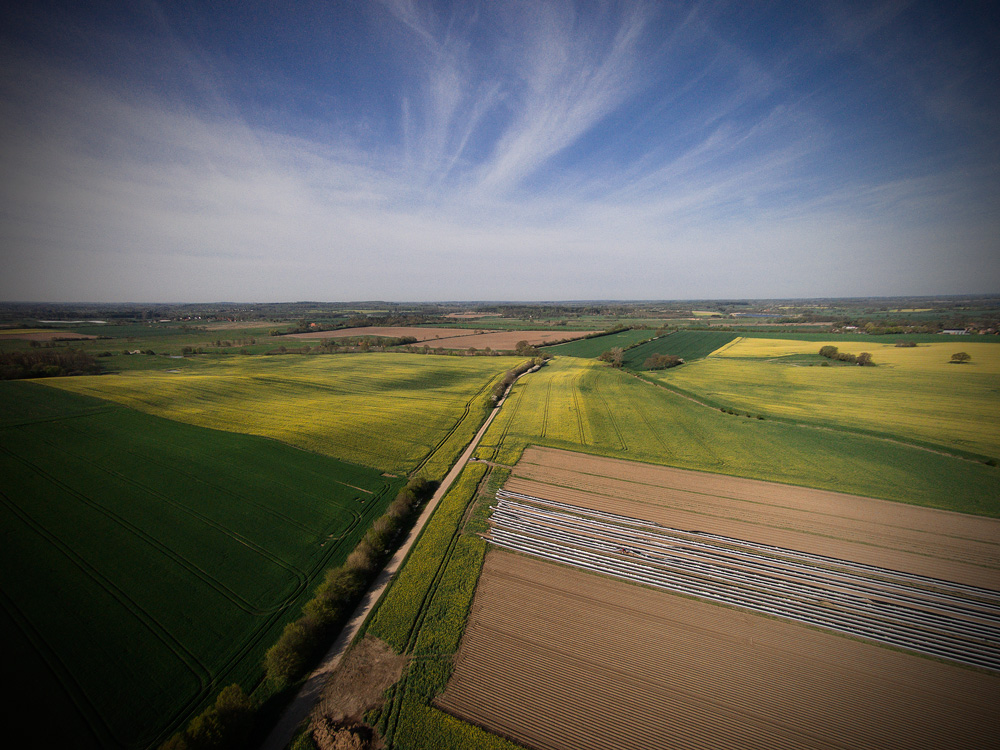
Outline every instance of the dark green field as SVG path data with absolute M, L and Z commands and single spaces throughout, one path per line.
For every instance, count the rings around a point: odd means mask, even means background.
M 638 330 L 628 330 L 595 338 L 583 339 L 562 344 L 544 347 L 544 351 L 550 354 L 588 358 L 594 358 L 614 347 L 620 347 L 624 348 L 654 336 L 654 331 L 647 329 Z
M 72 747 L 150 747 L 165 739 L 200 703 L 234 681 L 251 689 L 262 676 L 262 655 L 308 597 L 318 573 L 343 560 L 404 480 L 386 478 L 378 472 L 260 438 L 195 427 L 155 417 L 101 400 L 23 382 L 0 382 L 0 511 L 3 531 L 0 630 L 7 649 L 6 672 L 19 694 L 12 707 L 27 722 L 35 722 L 39 739 L 73 738 Z M 37 707 L 59 720 L 51 729 L 37 723 Z
M 676 355 L 687 361 L 702 358 L 736 338 L 738 334 L 726 331 L 680 330 L 629 350 L 625 352 L 624 367 L 631 370 L 639 371 L 644 369 L 644 362 L 651 356 L 655 354 Z

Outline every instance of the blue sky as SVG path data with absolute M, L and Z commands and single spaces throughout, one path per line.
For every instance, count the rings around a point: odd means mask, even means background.
M 881 3 L 452 2 L 140 2 L 26 3 L 4 12 L 0 41 L 0 167 L 2 171 L 0 300 L 149 301 L 674 299 L 992 293 L 1000 291 L 1000 16 L 990 3 L 887 2 Z

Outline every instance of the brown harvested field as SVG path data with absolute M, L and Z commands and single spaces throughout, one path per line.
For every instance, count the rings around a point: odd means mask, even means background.
M 995 726 L 1000 687 L 999 676 L 908 654 L 787 622 L 670 594 L 524 556 L 495 550 L 488 553 L 451 680 L 435 704 L 447 711 L 540 750 L 603 750 L 607 748 L 983 748 L 1000 746 Z
M 84 340 L 95 339 L 98 337 L 91 335 L 86 335 L 68 331 L 50 330 L 34 331 L 18 333 L 4 333 L 0 332 L 0 341 L 5 340 L 23 340 L 44 342 L 56 340 Z
M 448 339 L 456 337 L 476 335 L 477 331 L 457 328 L 440 328 L 393 326 L 373 326 L 293 334 L 287 334 L 281 338 L 315 339 L 340 338 L 370 336 L 397 338 L 407 336 L 416 338 L 420 341 L 431 341 L 435 339 Z
M 569 340 L 581 338 L 596 331 L 520 331 L 501 331 L 484 333 L 476 335 L 459 337 L 433 342 L 436 346 L 455 349 L 473 347 L 480 349 L 488 347 L 494 350 L 511 350 L 515 348 L 517 343 L 523 340 L 534 346 L 539 346 L 546 343 L 564 339 Z
M 466 349 L 473 347 L 480 350 L 488 347 L 494 350 L 513 350 L 522 339 L 532 345 L 540 345 L 550 341 L 580 338 L 595 332 L 591 331 L 492 331 L 480 332 L 476 330 L 448 328 L 390 327 L 364 327 L 312 333 L 289 334 L 281 338 L 316 339 L 367 336 L 399 337 L 408 336 L 416 337 L 420 343 L 447 349 Z
M 531 446 L 525 451 L 504 488 L 510 491 L 539 496 L 565 503 L 649 520 L 675 529 L 696 530 L 1000 590 L 1000 520 L 800 487 L 650 465 Z

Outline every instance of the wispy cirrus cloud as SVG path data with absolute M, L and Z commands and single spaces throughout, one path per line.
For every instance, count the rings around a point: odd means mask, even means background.
M 878 30 L 900 23 L 908 8 L 894 6 L 817 44 L 801 41 L 780 54 L 732 31 L 733 6 L 704 4 L 674 10 L 642 2 L 582 6 L 568 1 L 434 5 L 413 0 L 387 0 L 368 19 L 366 44 L 380 51 L 382 68 L 361 82 L 379 88 L 381 109 L 351 107 L 351 91 L 337 93 L 336 127 L 322 129 L 288 100 L 274 99 L 266 117 L 256 116 L 236 93 L 231 52 L 202 47 L 210 42 L 175 30 L 178 21 L 154 5 L 152 66 L 136 79 L 108 77 L 107 71 L 9 52 L 0 77 L 0 167 L 4 174 L 1 238 L 8 263 L 0 294 L 8 298 L 118 299 L 601 298 L 878 294 L 881 271 L 897 285 L 881 293 L 967 291 L 1000 274 L 992 243 L 1000 227 L 989 200 L 998 196 L 997 159 L 984 142 L 924 144 L 905 165 L 887 141 L 883 165 L 845 147 L 848 125 L 869 126 L 862 113 L 850 122 L 838 107 L 845 80 L 813 77 L 848 47 L 878 57 Z M 104 42 L 135 47 L 133 39 L 107 31 Z M 958 256 L 935 261 L 935 248 L 948 245 Z

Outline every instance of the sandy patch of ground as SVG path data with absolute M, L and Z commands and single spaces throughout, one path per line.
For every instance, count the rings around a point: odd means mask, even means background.
M 311 717 L 311 730 L 318 746 L 323 750 L 337 750 L 351 748 L 363 749 L 382 747 L 373 729 L 363 723 L 364 713 L 381 704 L 384 691 L 399 679 L 407 661 L 406 657 L 397 654 L 382 640 L 367 636 L 347 653 L 329 680 Z

